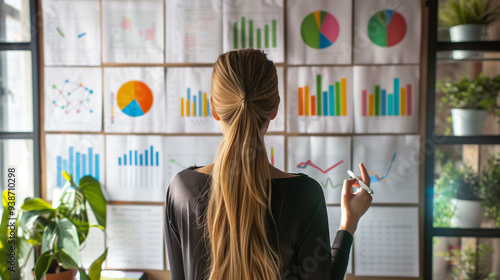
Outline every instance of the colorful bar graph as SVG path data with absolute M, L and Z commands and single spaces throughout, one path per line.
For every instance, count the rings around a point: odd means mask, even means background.
M 68 153 L 66 157 L 62 156 L 63 155 L 56 156 L 56 178 L 57 187 L 63 187 L 66 181 L 62 175 L 62 171 L 65 171 L 72 175 L 74 182 L 78 184 L 81 178 L 85 176 L 93 176 L 97 180 L 99 180 L 99 161 L 100 155 L 93 152 L 93 148 L 88 148 L 86 153 L 76 152 L 74 147 L 70 146 L 68 149 Z
M 210 115 L 210 108 L 207 93 L 199 90 L 197 95 L 195 94 L 191 95 L 191 88 L 187 88 L 186 94 L 186 98 L 182 97 L 180 99 L 180 105 L 181 109 L 180 111 L 181 117 L 206 117 Z
M 373 89 L 374 94 L 368 94 L 366 89 L 361 90 L 361 96 L 362 116 L 411 116 L 413 112 L 412 107 L 412 84 L 406 84 L 406 87 L 400 87 L 400 81 L 398 77 L 393 80 L 394 88 L 394 93 L 390 93 L 379 85 L 375 85 Z
M 278 48 L 277 31 L 277 19 L 272 19 L 270 23 L 266 24 L 260 25 L 261 27 L 255 29 L 255 21 L 251 19 L 248 19 L 244 16 L 242 16 L 239 21 L 233 22 L 233 49 L 243 49 L 248 47 L 252 48 L 255 46 L 258 48 Z M 256 31 L 254 34 L 254 30 Z
M 327 86 L 324 91 L 322 85 L 323 82 L 322 75 L 316 75 L 316 95 L 310 95 L 310 86 L 298 87 L 298 116 L 347 116 L 347 82 L 345 78 L 341 78 L 340 81 L 337 81 Z
M 130 150 L 126 153 L 124 153 L 122 157 L 118 157 L 118 165 L 121 166 L 123 161 L 123 166 L 127 166 L 127 154 L 129 158 L 129 166 L 159 166 L 159 152 L 155 150 L 153 146 L 150 146 L 149 150 L 147 149 L 144 150 L 144 153 L 141 153 L 137 150 Z M 98 160 L 98 156 L 96 154 L 96 160 Z M 133 154 L 133 160 L 131 159 Z

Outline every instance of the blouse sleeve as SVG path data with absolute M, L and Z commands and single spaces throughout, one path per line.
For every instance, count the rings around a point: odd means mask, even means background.
M 185 279 L 181 240 L 174 220 L 175 216 L 172 198 L 170 192 L 170 187 L 167 191 L 166 199 L 166 203 L 165 228 L 165 239 L 169 264 L 170 264 L 171 279 L 181 280 Z

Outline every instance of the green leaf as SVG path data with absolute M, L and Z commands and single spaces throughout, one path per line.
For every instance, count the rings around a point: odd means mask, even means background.
M 56 247 L 57 251 L 63 250 L 78 264 L 80 261 L 79 243 L 78 234 L 76 227 L 69 219 L 63 218 L 65 219 L 56 219 L 57 228 L 58 228 L 59 235 L 56 241 L 58 246 Z
M 26 199 L 22 205 L 21 204 L 21 209 L 25 210 L 26 211 L 41 211 L 50 210 L 54 211 L 53 207 L 48 203 L 44 200 L 40 198 L 33 198 L 29 199 Z
M 43 253 L 38 259 L 35 265 L 35 279 L 37 280 L 41 280 L 42 278 L 47 272 L 51 265 L 54 258 L 53 251 L 51 250 Z
M 85 195 L 89 204 L 90 205 L 98 223 L 100 225 L 105 228 L 106 226 L 106 201 L 103 195 L 100 184 L 97 180 L 90 176 L 85 176 L 79 181 L 80 185 L 79 186 Z
M 108 248 L 106 248 L 102 255 L 97 258 L 91 265 L 89 269 L 89 275 L 90 279 L 95 280 L 99 280 L 100 278 L 102 267 L 102 265 L 105 260 L 107 256 Z
M 0 268 L 0 279 L 7 280 L 20 280 L 20 270 L 16 267 L 18 267 L 18 262 L 16 258 L 14 261 L 15 271 L 9 270 L 10 263 L 10 256 L 8 255 L 11 251 L 11 246 L 8 242 L 8 237 L 10 233 L 9 225 L 10 219 L 10 214 L 8 210 L 8 202 L 11 200 L 8 200 L 8 190 L 2 192 L 2 201 L 4 212 L 3 210 L 0 226 L 0 259 L 1 263 Z
M 60 249 L 53 255 L 55 256 L 57 260 L 59 265 L 65 269 L 79 269 L 79 267 L 77 261 L 64 249 Z
M 71 186 L 67 186 L 62 193 L 59 200 L 59 204 L 57 208 L 61 215 L 69 219 L 77 228 L 79 240 L 80 243 L 84 241 L 88 234 L 89 228 L 88 216 L 87 212 L 85 195 L 82 190 L 76 187 Z
M 57 225 L 55 221 L 50 222 L 45 228 L 43 232 L 42 243 L 42 253 L 50 250 L 54 249 L 55 245 L 55 240 L 58 234 L 59 234 Z

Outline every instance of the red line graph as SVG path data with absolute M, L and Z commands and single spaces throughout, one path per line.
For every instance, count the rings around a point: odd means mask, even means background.
M 332 166 L 325 170 L 322 169 L 313 163 L 312 162 L 311 160 L 308 160 L 300 163 L 295 167 L 304 169 L 308 166 L 312 167 L 318 170 L 324 174 L 325 174 L 332 170 L 344 162 L 343 159 Z

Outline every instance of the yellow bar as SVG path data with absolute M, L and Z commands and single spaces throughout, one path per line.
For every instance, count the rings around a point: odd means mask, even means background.
M 181 116 L 184 117 L 185 116 L 184 113 L 184 99 L 185 98 L 181 97 L 181 104 L 180 102 L 181 106 Z
M 189 108 L 190 110 L 189 105 L 189 101 L 187 100 L 185 101 L 186 107 L 186 115 L 188 118 L 189 114 Z
M 342 116 L 346 116 L 347 114 L 347 102 L 346 85 L 346 80 L 347 79 L 343 78 L 341 80 L 341 114 Z
M 203 94 L 203 116 L 206 117 L 207 115 L 207 95 L 205 91 Z
M 305 116 L 309 116 L 310 106 L 309 88 L 309 86 L 306 86 L 304 87 L 305 93 Z
M 192 102 L 192 112 L 191 112 L 193 117 L 194 115 L 195 117 L 196 111 L 196 109 L 195 104 L 196 106 L 195 102 Z
M 405 88 L 401 88 L 400 93 L 400 115 L 404 116 L 405 114 L 406 116 L 406 90 Z
M 369 102 L 368 106 L 369 110 L 369 116 L 374 116 L 374 94 L 369 94 Z

